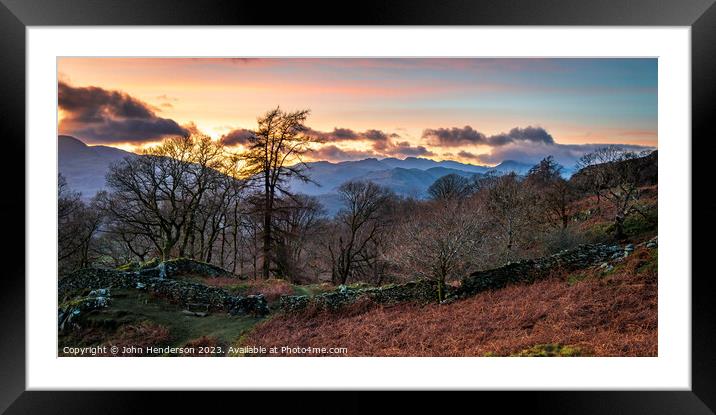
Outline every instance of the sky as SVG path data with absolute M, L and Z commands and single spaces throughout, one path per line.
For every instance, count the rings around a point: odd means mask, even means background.
M 311 133 L 324 140 L 310 155 L 311 160 L 343 161 L 374 157 L 419 157 L 492 165 L 507 159 L 533 163 L 550 154 L 565 165 L 597 147 L 614 144 L 634 149 L 657 147 L 657 59 L 576 59 L 394 58 L 62 58 L 58 60 L 58 133 L 74 136 L 91 145 L 108 145 L 136 152 L 166 137 L 198 130 L 240 152 L 258 117 L 279 105 L 285 111 L 311 109 L 307 124 Z

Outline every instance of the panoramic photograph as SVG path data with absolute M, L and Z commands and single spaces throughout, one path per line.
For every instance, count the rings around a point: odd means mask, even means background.
M 658 356 L 658 75 L 656 58 L 62 58 L 57 59 L 57 355 L 61 357 L 343 357 L 575 357 Z

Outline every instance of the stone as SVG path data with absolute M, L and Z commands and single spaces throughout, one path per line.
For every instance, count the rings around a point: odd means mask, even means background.
M 74 322 L 79 316 L 96 309 L 107 307 L 110 302 L 110 293 L 109 289 L 103 288 L 92 290 L 87 296 L 79 296 L 73 299 L 61 303 L 58 308 L 58 329 L 63 332 L 66 328 L 75 326 Z
M 418 302 L 422 303 L 437 302 L 437 282 L 429 280 L 419 280 L 401 284 L 393 284 L 379 287 L 355 288 L 340 285 L 335 291 L 319 294 L 313 297 L 303 296 L 280 296 L 279 307 L 283 312 L 293 312 L 306 309 L 310 306 L 314 307 L 318 310 L 324 310 L 333 311 L 338 310 L 361 299 L 366 299 L 377 304 L 392 304 L 404 302 Z M 446 297 L 452 288 L 445 286 Z
M 208 313 L 204 312 L 198 312 L 187 310 L 182 310 L 182 314 L 192 316 L 200 317 L 204 317 L 208 315 Z
M 570 272 L 579 269 L 587 268 L 604 262 L 609 259 L 621 256 L 621 248 L 617 245 L 595 244 L 594 245 L 586 244 L 571 250 L 560 252 L 554 255 L 533 260 L 525 260 L 516 262 L 494 269 L 476 272 L 462 279 L 460 287 L 451 294 L 463 299 L 483 291 L 499 289 L 513 283 L 531 283 L 549 276 L 552 271 Z
M 448 303 L 456 299 L 471 296 L 482 291 L 502 288 L 511 283 L 530 283 L 549 276 L 551 272 L 559 269 L 567 271 L 585 268 L 602 263 L 611 258 L 622 256 L 622 249 L 617 245 L 595 244 L 597 245 L 583 245 L 572 250 L 564 250 L 554 255 L 534 260 L 511 262 L 499 268 L 474 273 L 462 279 L 460 287 L 456 288 L 448 286 L 444 287 L 445 292 L 444 303 Z M 429 280 L 419 280 L 406 283 L 358 289 L 341 285 L 336 290 L 311 297 L 303 296 L 282 296 L 278 305 L 283 312 L 295 312 L 312 306 L 319 310 L 337 310 L 364 297 L 377 304 L 393 304 L 402 302 L 437 303 L 437 282 Z M 610 270 L 611 265 L 607 264 L 603 269 Z
M 208 304 L 208 311 L 226 311 L 234 315 L 238 314 L 265 315 L 269 313 L 267 302 L 263 296 L 252 296 L 242 297 L 233 295 L 221 288 L 207 286 L 202 284 L 168 278 L 160 278 L 158 273 L 149 273 L 141 270 L 135 271 L 123 271 L 108 269 L 89 268 L 79 270 L 61 279 L 58 284 L 58 297 L 61 301 L 73 298 L 85 292 L 102 287 L 113 288 L 121 288 L 144 289 L 170 301 L 183 306 L 189 303 L 195 303 Z M 172 268 L 167 266 L 167 276 Z
M 97 297 L 101 296 L 104 297 L 109 295 L 109 289 L 97 289 L 89 292 L 88 295 L 90 297 Z

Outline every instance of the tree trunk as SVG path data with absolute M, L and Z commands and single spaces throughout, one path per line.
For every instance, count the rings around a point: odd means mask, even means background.
M 263 247 L 263 278 L 268 279 L 270 274 L 271 236 L 272 214 L 273 193 L 269 183 L 268 170 L 264 177 L 265 202 L 264 211 Z
M 437 283 L 438 287 L 438 301 L 439 303 L 443 301 L 444 299 L 444 280 L 442 279 L 438 279 Z
M 615 224 L 614 222 L 615 230 L 615 237 L 617 240 L 621 240 L 625 237 L 624 232 L 624 218 L 622 215 L 618 214 L 615 219 Z
M 226 234 L 225 229 L 227 228 L 223 227 L 221 233 L 220 256 L 220 267 L 224 269 L 225 255 L 225 248 Z
M 262 275 L 265 280 L 269 278 L 270 269 L 271 241 L 271 214 L 269 208 L 268 203 L 264 214 L 263 253 L 263 268 Z

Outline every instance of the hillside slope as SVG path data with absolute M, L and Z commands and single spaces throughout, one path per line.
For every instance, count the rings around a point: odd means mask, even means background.
M 301 347 L 348 347 L 348 356 L 498 356 L 543 354 L 551 349 L 582 356 L 657 356 L 657 249 L 639 248 L 627 259 L 608 272 L 598 268 L 555 277 L 534 284 L 514 285 L 495 291 L 481 293 L 473 297 L 450 304 L 424 306 L 413 304 L 374 307 L 369 304 L 360 304 L 339 314 L 323 312 L 279 315 L 257 326 L 243 341 L 247 345 L 272 347 L 288 344 Z
M 105 177 L 110 164 L 126 157 L 136 156 L 132 153 L 108 146 L 89 146 L 74 137 L 61 135 L 58 138 L 58 162 L 59 172 L 66 178 L 69 188 L 82 193 L 83 198 L 90 199 L 99 191 L 105 189 Z

